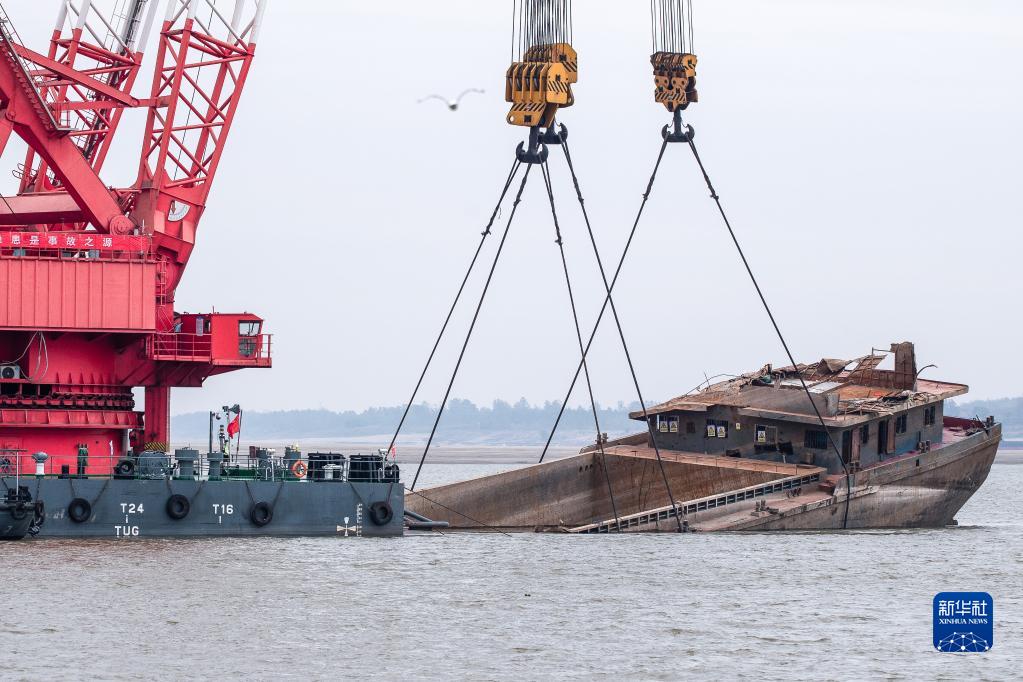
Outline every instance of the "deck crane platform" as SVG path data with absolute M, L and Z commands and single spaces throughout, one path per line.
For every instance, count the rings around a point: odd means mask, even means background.
M 263 319 L 251 314 L 182 314 L 175 310 L 175 292 L 184 274 L 251 66 L 268 0 L 59 0 L 56 24 L 45 52 L 33 50 L 20 38 L 8 13 L 0 6 L 0 153 L 15 134 L 29 147 L 15 173 L 20 182 L 15 195 L 0 197 L 0 283 L 8 297 L 0 312 L 0 366 L 9 370 L 0 377 L 0 450 L 66 455 L 92 449 L 87 473 L 108 473 L 121 457 L 147 449 L 168 449 L 171 388 L 200 386 L 210 376 L 247 367 L 270 367 L 270 337 L 262 331 Z M 130 187 L 112 188 L 101 176 L 125 112 L 137 110 L 146 117 L 135 182 Z M 158 31 L 152 84 L 143 96 L 133 93 L 152 31 Z M 145 414 L 134 411 L 133 388 L 145 388 Z

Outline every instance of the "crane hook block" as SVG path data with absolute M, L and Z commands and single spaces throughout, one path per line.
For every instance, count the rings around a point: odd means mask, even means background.
M 656 87 L 655 100 L 665 106 L 669 111 L 684 110 L 691 104 L 698 101 L 696 86 L 696 71 L 697 57 L 690 53 L 662 52 L 655 52 L 651 57 Z
M 549 45 L 537 45 L 529 48 L 524 55 L 522 61 L 514 62 L 506 72 L 506 101 L 513 104 L 507 118 L 509 124 L 530 127 L 539 126 L 548 127 L 552 125 L 558 109 L 572 105 L 575 100 L 570 86 L 578 81 L 578 55 L 569 43 L 556 43 Z

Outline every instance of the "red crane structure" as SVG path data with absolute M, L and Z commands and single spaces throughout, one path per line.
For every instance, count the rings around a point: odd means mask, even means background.
M 118 459 L 133 452 L 169 449 L 170 388 L 201 386 L 209 376 L 248 367 L 270 367 L 271 337 L 263 333 L 263 319 L 251 314 L 182 314 L 175 311 L 175 292 L 185 271 L 255 52 L 267 0 L 60 0 L 57 22 L 45 55 L 23 44 L 5 10 L 0 6 L 0 153 L 16 134 L 29 148 L 14 174 L 20 181 L 16 196 L 0 196 L 0 450 L 71 457 L 84 446 L 91 451 L 87 473 L 108 473 Z M 146 113 L 136 182 L 128 188 L 111 188 L 100 176 L 126 109 Z M 152 31 L 161 19 L 151 87 L 143 99 L 132 94 Z M 135 410 L 134 388 L 145 388 L 144 413 Z M 22 471 L 34 466 L 30 458 L 22 457 Z

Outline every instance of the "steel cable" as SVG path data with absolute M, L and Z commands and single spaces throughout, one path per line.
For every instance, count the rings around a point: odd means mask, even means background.
M 617 532 L 621 532 L 621 524 L 614 495 L 599 421 L 598 410 L 593 391 L 579 320 L 560 228 L 548 164 L 545 160 L 541 167 L 550 204 L 556 236 L 555 242 L 558 246 L 564 274 L 579 349 L 596 431 L 596 441 L 605 475 L 611 504 L 615 520 Z
M 477 524 L 482 527 L 489 529 L 506 536 L 511 537 L 508 533 L 494 526 L 485 523 L 463 513 L 453 508 L 447 506 L 433 499 L 428 497 L 421 492 L 412 490 L 411 488 L 405 487 L 408 492 L 423 498 L 428 502 L 442 508 Z
M 690 135 L 688 143 L 707 185 L 711 197 L 715 202 L 733 243 L 751 280 L 763 306 L 776 333 L 808 399 L 820 425 L 825 432 L 843 470 L 846 482 L 846 503 L 842 529 L 848 529 L 848 521 L 852 481 L 849 469 L 811 393 L 803 375 L 799 370 L 792 353 L 749 263 L 733 229 L 701 158 Z
M 645 401 L 624 332 L 624 328 L 622 324 L 612 297 L 613 288 L 621 268 L 621 261 L 616 272 L 614 281 L 609 283 L 585 204 L 584 199 L 566 139 L 562 144 L 566 159 L 590 241 L 606 293 L 605 305 L 611 308 L 612 313 L 642 411 L 644 420 L 647 425 L 655 455 L 670 503 L 676 511 L 675 515 L 680 532 L 683 530 L 676 503 L 656 439 L 656 433 L 651 423 Z M 644 198 L 644 205 L 652 185 L 652 181 Z M 583 353 L 584 361 L 588 351 L 589 345 Z M 661 154 L 663 155 L 664 145 Z
M 470 340 L 479 316 L 514 219 L 524 191 L 532 166 L 528 166 L 524 174 L 509 217 L 479 300 L 445 393 L 415 475 L 410 491 L 414 490 L 434 438 Z
M 643 193 L 636 216 L 621 256 L 618 261 L 618 266 L 615 270 L 615 274 L 609 287 L 609 294 L 605 297 L 603 306 L 597 316 L 588 340 L 584 354 L 588 354 L 594 338 L 611 300 L 610 292 L 614 290 L 623 267 L 641 218 L 650 196 L 654 189 L 654 183 L 657 178 L 657 172 L 661 167 L 661 163 L 664 159 L 664 152 L 668 145 L 668 141 L 664 140 L 657 155 L 657 162 L 647 184 L 647 191 Z M 543 447 L 543 451 L 540 455 L 540 463 L 546 457 L 555 433 L 565 413 L 565 409 L 579 378 L 579 373 L 582 369 L 582 361 L 577 367 L 567 394 L 555 419 L 546 443 Z
M 497 217 L 508 191 L 521 165 L 519 161 L 515 160 L 487 225 L 481 234 L 481 238 L 467 270 L 463 278 L 427 360 L 388 447 L 388 453 L 392 450 L 397 440 L 429 369 L 459 301 L 464 291 L 471 274 L 474 269 L 485 242 Z

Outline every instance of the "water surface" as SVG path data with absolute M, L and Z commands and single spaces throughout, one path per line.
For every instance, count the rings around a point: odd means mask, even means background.
M 784 534 L 572 536 L 558 535 L 416 534 L 400 539 L 303 539 L 34 541 L 1 546 L 0 563 L 5 578 L 0 594 L 7 606 L 0 618 L 0 679 L 173 679 L 198 678 L 305 679 L 729 679 L 1009 679 L 1018 677 L 1023 626 L 1023 515 L 1020 510 L 1023 468 L 1010 458 L 998 459 L 986 484 L 959 514 L 960 527 L 938 530 Z M 988 591 L 995 597 L 995 647 L 984 655 L 938 654 L 931 647 L 931 600 L 937 591 Z M 479 464 L 437 464 L 423 471 L 426 485 L 508 467 Z

